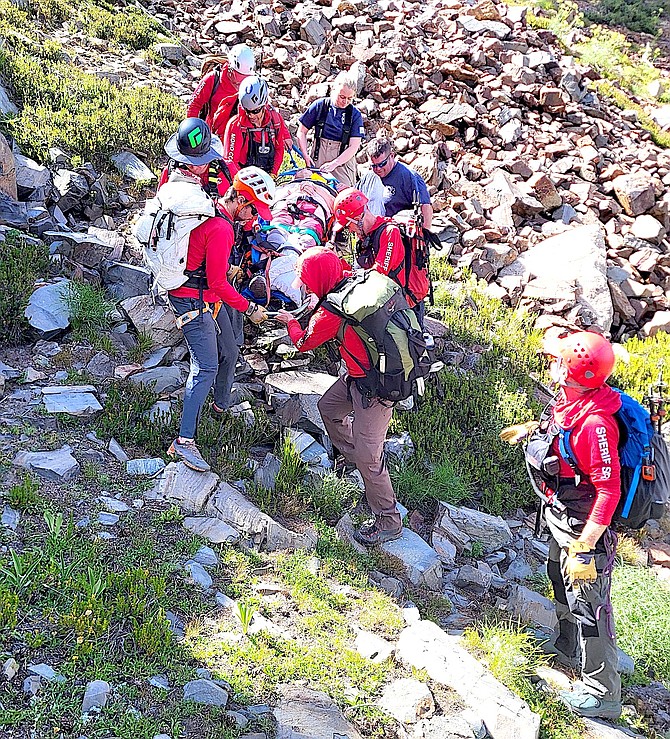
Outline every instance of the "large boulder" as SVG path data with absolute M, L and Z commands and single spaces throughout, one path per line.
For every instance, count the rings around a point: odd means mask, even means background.
M 485 553 L 496 551 L 510 544 L 512 540 L 512 534 L 508 525 L 501 517 L 492 515 L 470 508 L 453 506 L 445 502 L 440 502 L 433 533 L 433 539 L 439 542 L 445 539 L 453 544 L 456 550 L 461 552 L 472 542 L 479 542 Z
M 44 285 L 39 287 L 32 293 L 25 311 L 25 315 L 31 327 L 35 329 L 42 338 L 47 340 L 57 336 L 70 326 L 70 316 L 66 298 L 70 283 L 67 279 L 58 282 Z
M 182 340 L 182 335 L 176 325 L 174 314 L 171 309 L 161 303 L 155 302 L 151 296 L 147 294 L 124 299 L 120 305 L 137 331 L 142 330 L 150 336 L 155 346 L 176 346 Z
M 16 174 L 16 167 L 13 153 L 5 137 L 0 133 L 0 192 L 2 192 L 14 200 L 18 200 Z
M 576 300 L 585 326 L 596 326 L 605 331 L 610 329 L 613 317 L 613 306 L 607 280 L 607 270 L 606 259 L 607 249 L 603 230 L 600 225 L 588 225 L 570 229 L 561 234 L 551 237 L 532 247 L 522 254 L 510 265 L 501 271 L 499 277 L 520 276 L 526 283 L 535 278 L 557 282 L 573 283 L 577 288 Z
M 274 715 L 277 721 L 277 739 L 335 739 L 363 739 L 358 731 L 348 723 L 335 703 L 324 693 L 297 685 L 280 685 L 278 689 L 280 700 L 278 705 L 274 710 Z

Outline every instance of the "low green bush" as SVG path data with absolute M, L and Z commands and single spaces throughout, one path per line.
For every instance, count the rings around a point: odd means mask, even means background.
M 27 238 L 17 231 L 9 231 L 4 234 L 4 241 L 0 241 L 0 314 L 3 318 L 0 322 L 0 347 L 18 344 L 24 339 L 28 326 L 24 313 L 27 306 L 37 278 L 48 275 L 49 257 L 48 247 L 32 238 Z
M 663 14 L 667 14 L 670 10 L 670 4 L 665 0 L 598 0 L 586 9 L 585 16 L 593 22 L 616 26 L 623 26 L 633 31 L 651 34 L 657 34 L 660 27 L 660 19 Z
M 90 339 L 94 343 L 100 332 L 110 329 L 111 325 L 111 314 L 114 309 L 114 304 L 108 299 L 104 290 L 100 287 L 87 282 L 73 280 L 69 284 L 65 297 L 70 317 L 70 323 L 73 331 L 78 339 Z
M 641 402 L 649 392 L 651 386 L 657 383 L 660 374 L 664 381 L 670 383 L 670 334 L 660 331 L 652 337 L 646 338 L 632 338 L 625 342 L 624 347 L 628 354 L 628 360 L 618 359 L 612 379 L 611 384 L 624 390 Z
M 158 40 L 158 34 L 163 30 L 160 25 L 140 9 L 131 6 L 125 8 L 121 11 L 113 6 L 109 7 L 102 7 L 99 3 L 87 7 L 80 12 L 80 16 L 87 34 L 98 38 L 112 41 L 136 50 L 147 49 Z

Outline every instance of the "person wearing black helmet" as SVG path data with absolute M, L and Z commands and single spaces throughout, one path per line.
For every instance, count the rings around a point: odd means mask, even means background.
M 158 185 L 159 189 L 167 181 L 171 173 L 177 169 L 187 167 L 191 173 L 197 174 L 205 191 L 213 197 L 223 196 L 232 184 L 232 175 L 224 157 L 223 147 L 220 138 L 212 133 L 208 124 L 199 118 L 186 118 L 179 126 L 178 130 L 166 143 L 164 148 L 170 159 L 167 167 L 163 170 Z
M 243 313 L 255 324 L 268 318 L 265 310 L 241 295 L 231 283 L 233 278 L 229 262 L 235 239 L 234 222 L 251 222 L 260 212 L 268 216 L 275 184 L 262 179 L 265 174 L 252 167 L 239 173 L 223 198 L 213 198 L 215 206 L 190 233 L 184 273 L 189 277 L 181 286 L 168 292 L 168 298 L 189 349 L 191 369 L 187 382 L 179 434 L 167 451 L 194 470 L 209 471 L 209 465 L 202 456 L 195 441 L 199 416 L 210 389 L 214 389 L 213 411 L 219 416 L 229 407 L 236 363 L 243 340 L 242 325 Z M 188 213 L 201 212 L 189 209 L 203 196 L 201 187 L 210 163 L 222 156 L 221 142 L 201 119 L 186 119 L 165 145 L 165 151 L 177 165 L 158 191 L 169 190 L 164 201 L 185 206 Z

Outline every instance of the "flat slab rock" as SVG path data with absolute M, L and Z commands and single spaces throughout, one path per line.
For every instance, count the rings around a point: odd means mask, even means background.
M 161 497 L 179 503 L 184 510 L 194 513 L 202 512 L 219 482 L 219 477 L 215 473 L 209 472 L 204 473 L 195 471 L 186 466 L 183 462 L 167 464 L 158 482 L 156 491 Z
M 78 417 L 90 415 L 102 410 L 102 406 L 97 399 L 92 393 L 80 392 L 63 392 L 55 394 L 45 394 L 43 399 L 46 411 L 50 413 L 64 414 Z
M 384 543 L 380 547 L 384 553 L 395 558 L 401 562 L 406 576 L 413 585 L 427 587 L 432 590 L 442 590 L 442 563 L 436 551 L 416 533 L 405 527 L 401 537 L 394 541 Z
M 459 637 L 446 634 L 432 621 L 420 621 L 403 630 L 398 641 L 396 655 L 401 661 L 418 669 L 425 669 L 431 679 L 456 691 L 467 705 L 483 720 L 490 735 L 496 739 L 539 739 L 540 717 L 532 712 L 527 704 L 492 676 L 490 672 L 460 645 Z
M 469 508 L 454 506 L 444 502 L 440 502 L 434 530 L 437 534 L 445 537 L 451 541 L 459 552 L 471 541 L 477 541 L 482 545 L 485 553 L 493 552 L 511 543 L 512 535 L 510 528 L 502 518 Z
M 602 721 L 590 719 L 583 719 L 587 729 L 584 739 L 644 739 L 643 735 L 635 733 L 623 727 L 618 726 Z
M 277 739 L 362 739 L 361 735 L 344 717 L 341 711 L 325 693 L 298 686 L 280 685 L 278 691 L 281 697 L 279 704 L 273 711 L 278 724 Z
M 28 452 L 24 451 L 18 453 L 13 460 L 14 465 L 34 472 L 44 479 L 60 482 L 66 482 L 77 476 L 80 471 L 79 463 L 72 455 L 70 446 L 66 445 L 55 451 Z
M 69 326 L 70 318 L 65 298 L 70 283 L 67 279 L 59 282 L 41 286 L 32 293 L 25 311 L 25 316 L 30 324 L 43 338 L 48 339 L 56 336 Z
M 220 519 L 212 517 L 199 516 L 197 517 L 186 517 L 183 522 L 183 527 L 190 532 L 203 537 L 212 543 L 218 544 L 222 543 L 233 544 L 238 543 L 240 536 L 239 532 Z
M 316 548 L 317 535 L 313 530 L 309 529 L 302 533 L 291 531 L 263 512 L 243 495 L 226 483 L 222 482 L 209 501 L 206 510 L 207 514 L 221 519 L 253 541 L 254 545 L 269 551 L 305 549 L 312 552 Z
M 228 702 L 229 696 L 228 692 L 223 688 L 211 680 L 205 679 L 197 679 L 188 682 L 184 687 L 183 694 L 183 700 L 207 705 L 211 705 L 225 707 Z

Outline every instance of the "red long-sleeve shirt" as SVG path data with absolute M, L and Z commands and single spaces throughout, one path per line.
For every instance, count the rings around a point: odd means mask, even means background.
M 252 137 L 255 142 L 261 143 L 263 136 L 261 129 L 265 129 L 267 135 L 274 145 L 274 157 L 271 175 L 276 176 L 281 166 L 285 150 L 292 140 L 284 119 L 278 111 L 268 105 L 261 123 L 258 127 L 252 123 L 246 111 L 242 110 L 228 122 L 224 136 L 224 149 L 226 160 L 230 167 L 232 175 L 236 174 L 238 170 L 247 165 L 248 159 L 249 144 Z
M 221 197 L 225 195 L 230 186 L 228 181 L 221 172 L 218 177 L 217 187 L 218 193 Z M 158 182 L 157 190 L 168 181 L 170 174 L 169 168 L 165 167 L 162 172 Z M 206 172 L 199 176 L 203 187 L 206 189 L 208 183 L 209 173 L 207 170 Z
M 554 409 L 554 418 L 562 428 L 571 430 L 569 441 L 578 468 L 595 490 L 595 497 L 588 520 L 601 525 L 609 525 L 620 498 L 620 462 L 618 453 L 619 429 L 614 413 L 621 407 L 620 396 L 609 386 L 605 385 L 578 398 L 570 400 L 559 400 Z M 574 477 L 575 473 L 567 462 L 561 457 L 557 438 L 554 450 L 561 460 L 560 476 L 566 478 Z
M 223 63 L 219 70 L 214 70 L 203 76 L 187 109 L 187 117 L 199 117 L 204 107 L 209 103 L 209 109 L 205 119 L 213 133 L 223 137 L 226 126 L 232 115 L 238 99 L 238 88 L 230 77 L 227 63 Z M 214 89 L 217 79 L 219 84 Z
M 227 275 L 231 250 L 234 243 L 234 232 L 231 223 L 224 217 L 212 217 L 205 221 L 191 232 L 188 251 L 186 269 L 190 271 L 198 269 L 204 261 L 208 287 L 203 293 L 204 301 L 210 303 L 221 301 L 240 311 L 245 311 L 250 303 L 228 282 Z M 200 293 L 197 288 L 181 287 L 169 293 L 175 297 L 198 298 Z

